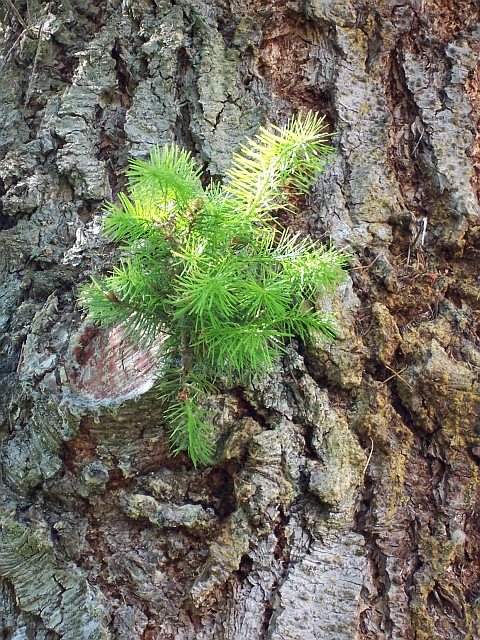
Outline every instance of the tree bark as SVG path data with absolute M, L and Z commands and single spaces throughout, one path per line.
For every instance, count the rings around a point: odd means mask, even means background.
M 479 152 L 478 139 L 480 26 L 478 2 L 439 0 L 294 0 L 269 3 L 255 0 L 62 0 L 22 0 L 0 6 L 0 265 L 0 638 L 6 640 L 108 639 L 337 640 L 451 640 L 480 638 L 480 423 Z M 347 248 L 353 253 L 349 282 L 323 304 L 338 313 L 339 340 L 308 347 L 293 341 L 272 376 L 211 397 L 218 431 L 216 461 L 211 468 L 195 470 L 186 456 L 170 457 L 161 404 L 155 396 L 156 353 L 131 348 L 118 327 L 107 333 L 87 323 L 76 304 L 77 285 L 110 268 L 119 252 L 100 235 L 102 205 L 123 190 L 129 156 L 146 157 L 152 145 L 174 140 L 192 152 L 208 178 L 222 179 L 235 149 L 262 124 L 282 125 L 298 110 L 325 113 L 337 153 L 296 216 L 285 220 L 300 233 Z

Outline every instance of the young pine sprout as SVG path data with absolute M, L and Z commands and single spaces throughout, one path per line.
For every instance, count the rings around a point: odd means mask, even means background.
M 81 290 L 81 302 L 92 320 L 106 326 L 122 323 L 132 342 L 147 346 L 163 334 L 162 360 L 164 364 L 158 384 L 174 454 L 186 449 L 194 465 L 211 463 L 214 455 L 213 428 L 203 407 L 206 395 L 215 392 L 218 378 L 236 380 L 271 369 L 288 340 L 296 336 L 307 343 L 320 333 L 331 339 L 336 336 L 332 318 L 315 309 L 318 296 L 334 289 L 345 277 L 346 253 L 294 235 L 279 225 L 274 213 L 280 209 L 292 211 L 291 197 L 308 191 L 332 151 L 322 118 L 310 113 L 293 117 L 285 128 L 264 129 L 235 155 L 224 186 L 214 183 L 204 188 L 193 158 L 175 145 L 152 149 L 150 163 L 137 159 L 130 160 L 128 196 L 120 194 L 120 205 L 107 204 L 103 231 L 111 240 L 121 243 L 127 255 L 101 283 L 95 279 Z

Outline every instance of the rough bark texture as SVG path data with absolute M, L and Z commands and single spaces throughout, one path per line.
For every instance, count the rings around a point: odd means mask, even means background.
M 318 0 L 265 2 L 253 0 L 56 0 L 46 3 L 19 0 L 1 5 L 0 144 L 0 381 L 0 638 L 7 640 L 202 639 L 242 640 L 461 639 L 480 638 L 480 424 L 479 149 L 476 130 L 480 102 L 478 2 L 462 0 Z M 103 202 L 122 190 L 128 156 L 145 156 L 152 145 L 174 139 L 193 152 L 208 175 L 221 180 L 235 148 L 262 123 L 282 124 L 298 109 L 323 112 L 331 124 L 338 153 L 292 223 L 300 232 L 350 247 L 354 255 L 350 280 L 328 304 L 338 311 L 342 337 L 334 344 L 320 343 L 312 350 L 294 342 L 272 377 L 213 397 L 218 433 L 216 465 L 195 471 L 186 457 L 169 458 L 161 407 L 151 388 L 155 354 L 131 350 L 117 329 L 107 335 L 86 323 L 76 306 L 76 285 L 109 267 L 116 254 L 98 233 Z

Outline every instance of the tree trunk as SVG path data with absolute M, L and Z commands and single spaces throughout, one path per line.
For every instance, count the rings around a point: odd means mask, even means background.
M 233 640 L 472 639 L 480 637 L 480 422 L 479 151 L 476 129 L 480 98 L 477 66 L 480 41 L 478 2 L 442 0 L 295 0 L 270 3 L 253 0 L 51 0 L 8 0 L 1 5 L 0 146 L 0 262 L 3 275 L 0 285 L 0 638 L 6 640 L 171 640 Z M 154 394 L 155 353 L 132 349 L 117 328 L 108 334 L 87 323 L 76 304 L 77 285 L 111 268 L 119 252 L 99 234 L 102 205 L 122 191 L 129 156 L 145 157 L 152 145 L 174 140 L 193 153 L 209 178 L 222 179 L 235 149 L 263 123 L 281 125 L 298 110 L 325 113 L 338 152 L 291 224 L 300 233 L 347 248 L 353 253 L 349 282 L 324 304 L 337 311 L 341 335 L 336 342 L 307 347 L 294 341 L 272 376 L 212 397 L 218 431 L 216 465 L 196 471 L 186 456 L 170 457 L 160 403 Z

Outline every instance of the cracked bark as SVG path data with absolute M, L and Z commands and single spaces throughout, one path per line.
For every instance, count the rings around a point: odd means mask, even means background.
M 480 37 L 477 2 L 361 1 L 306 0 L 302 2 L 126 0 L 32 2 L 0 7 L 0 264 L 0 602 L 0 637 L 6 640 L 109 639 L 301 640 L 480 638 L 479 582 L 480 346 L 478 256 L 480 250 L 478 133 Z M 106 334 L 85 323 L 75 304 L 76 285 L 111 266 L 117 251 L 98 233 L 103 201 L 121 192 L 128 159 L 173 139 L 192 151 L 208 177 L 222 178 L 234 149 L 262 123 L 282 124 L 299 109 L 320 111 L 332 126 L 337 154 L 291 224 L 299 231 L 349 247 L 354 255 L 350 281 L 325 303 L 339 314 L 340 340 L 307 349 L 294 341 L 273 375 L 211 398 L 218 426 L 216 465 L 195 471 L 186 457 L 169 458 L 161 407 L 151 389 L 156 355 L 132 349 L 117 328 Z

